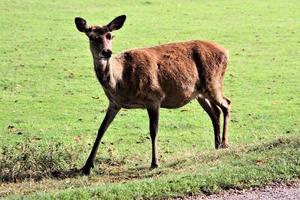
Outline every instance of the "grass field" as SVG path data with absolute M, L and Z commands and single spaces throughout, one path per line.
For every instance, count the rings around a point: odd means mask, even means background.
M 73 1 L 1 0 L 0 5 L 0 20 L 1 24 L 0 39 L 0 91 L 0 198 L 83 198 L 122 199 L 163 198 L 204 193 L 214 193 L 223 189 L 234 188 L 240 189 L 263 185 L 275 181 L 295 180 L 300 178 L 300 20 L 300 2 L 295 0 L 287 1 L 157 1 Z M 229 136 L 231 148 L 224 150 L 214 151 L 212 127 L 209 117 L 195 101 L 182 108 L 174 110 L 161 109 L 158 142 L 160 160 L 160 168 L 150 171 L 151 146 L 149 138 L 147 114 L 145 110 L 122 110 L 110 127 L 103 139 L 97 155 L 96 166 L 89 177 L 73 176 L 72 169 L 81 167 L 87 157 L 95 138 L 98 127 L 104 116 L 108 102 L 95 77 L 87 38 L 76 30 L 74 23 L 74 16 L 82 16 L 93 24 L 104 24 L 120 14 L 127 14 L 127 20 L 123 28 L 116 33 L 113 50 L 117 53 L 129 48 L 151 46 L 164 43 L 194 39 L 213 40 L 230 50 L 230 60 L 225 80 L 225 95 L 231 99 L 233 104 Z

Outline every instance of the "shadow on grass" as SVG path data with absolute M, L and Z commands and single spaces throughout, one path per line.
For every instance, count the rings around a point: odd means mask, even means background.
M 79 169 L 71 169 L 69 170 L 55 171 L 51 172 L 51 177 L 60 179 L 73 178 L 79 176 L 83 176 L 83 174 L 81 170 Z
M 38 173 L 36 172 L 32 172 L 24 173 L 16 175 L 2 175 L 1 178 L 1 182 L 6 183 L 16 183 L 28 180 L 32 180 L 37 182 L 42 180 L 46 178 L 52 178 L 61 179 L 72 178 L 83 175 L 79 169 L 72 169 L 68 170 L 63 170 L 59 171 L 57 170 L 48 172 L 47 174 Z

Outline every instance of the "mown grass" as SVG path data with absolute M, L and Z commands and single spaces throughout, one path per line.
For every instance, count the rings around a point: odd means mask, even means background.
M 0 126 L 1 172 L 0 195 L 27 194 L 40 191 L 52 191 L 57 188 L 56 192 L 48 195 L 63 195 L 64 190 L 70 188 L 79 188 L 64 192 L 71 195 L 82 193 L 83 197 L 97 196 L 94 191 L 111 191 L 111 195 L 119 195 L 118 189 L 132 191 L 137 188 L 132 197 L 145 192 L 145 197 L 163 197 L 187 194 L 190 186 L 195 191 L 207 191 L 202 189 L 207 183 L 208 191 L 213 192 L 223 188 L 221 179 L 233 183 L 231 187 L 245 176 L 242 168 L 231 174 L 232 163 L 236 162 L 247 169 L 246 174 L 259 169 L 265 165 L 248 165 L 247 158 L 264 157 L 278 159 L 283 157 L 273 149 L 267 149 L 251 154 L 244 151 L 244 146 L 260 145 L 265 142 L 273 142 L 274 138 L 289 138 L 294 136 L 296 141 L 300 136 L 300 84 L 299 33 L 300 3 L 295 0 L 286 2 L 277 0 L 269 1 L 224 1 L 220 2 L 204 1 L 93 1 L 55 1 L 47 2 L 34 0 L 20 1 L 11 1 L 3 0 L 0 4 L 0 20 L 1 24 L 0 47 Z M 119 52 L 128 48 L 150 46 L 162 43 L 194 39 L 214 40 L 230 50 L 230 61 L 225 80 L 225 94 L 234 102 L 229 136 L 231 149 L 218 152 L 213 151 L 213 141 L 212 128 L 209 118 L 195 101 L 182 108 L 175 110 L 161 110 L 158 146 L 159 150 L 161 169 L 149 171 L 151 149 L 148 133 L 148 121 L 146 112 L 142 110 L 122 110 L 105 135 L 97 157 L 97 165 L 90 177 L 72 177 L 72 169 L 82 166 L 94 140 L 97 129 L 104 115 L 107 104 L 105 96 L 94 75 L 87 39 L 75 29 L 73 20 L 76 15 L 84 17 L 92 24 L 103 24 L 109 22 L 113 17 L 124 13 L 128 16 L 127 21 L 122 29 L 116 33 L 113 51 Z M 293 170 L 299 160 L 288 157 L 285 174 L 278 169 L 266 172 L 264 177 L 256 175 L 251 181 L 258 185 L 271 180 L 276 180 L 276 176 L 286 180 L 299 175 L 299 169 Z M 295 145 L 283 145 L 284 151 L 291 152 L 291 157 L 299 155 Z M 161 191 L 158 187 L 169 188 L 166 181 L 171 179 L 178 180 L 170 185 L 182 189 Z M 227 151 L 225 158 L 213 159 L 215 164 L 208 159 L 210 155 L 222 155 Z M 158 193 L 151 195 L 144 186 L 148 184 Z M 228 174 L 228 178 L 221 176 L 221 169 Z M 235 156 L 230 153 L 240 151 L 242 156 Z M 188 178 L 178 181 L 187 174 L 194 174 Z M 239 184 L 244 188 L 252 184 Z M 192 186 L 186 180 L 190 178 Z M 94 189 L 87 189 L 90 185 Z M 248 179 L 251 183 L 250 173 Z

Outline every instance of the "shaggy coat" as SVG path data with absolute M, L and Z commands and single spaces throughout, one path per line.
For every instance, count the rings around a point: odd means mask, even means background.
M 227 132 L 230 119 L 230 100 L 223 95 L 223 82 L 228 60 L 228 51 L 216 43 L 196 40 L 184 42 L 180 42 L 162 45 L 146 48 L 132 49 L 124 52 L 118 55 L 112 55 L 112 32 L 121 28 L 127 16 L 123 15 L 116 18 L 108 24 L 104 26 L 89 26 L 84 19 L 77 17 L 75 23 L 78 30 L 85 33 L 89 37 L 90 47 L 93 58 L 96 75 L 109 101 L 109 106 L 105 117 L 98 131 L 97 137 L 91 152 L 82 170 L 83 174 L 89 174 L 91 169 L 94 165 L 95 156 L 100 143 L 101 139 L 109 125 L 121 108 L 146 108 L 149 116 L 149 126 L 152 145 L 152 158 L 151 167 L 157 167 L 158 163 L 156 137 L 158 129 L 159 113 L 159 108 L 178 108 L 183 106 L 195 98 L 208 114 L 211 119 L 214 128 L 215 148 L 224 148 L 228 146 Z M 223 133 L 221 139 L 220 132 L 220 116 L 222 110 L 224 117 Z

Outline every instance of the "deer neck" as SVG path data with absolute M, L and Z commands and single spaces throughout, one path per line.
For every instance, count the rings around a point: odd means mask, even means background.
M 98 58 L 94 56 L 94 68 L 98 79 L 101 84 L 105 89 L 115 91 L 117 82 L 121 79 L 120 75 L 122 71 L 121 69 L 120 71 L 120 64 L 119 59 L 114 56 L 108 59 L 102 58 Z

